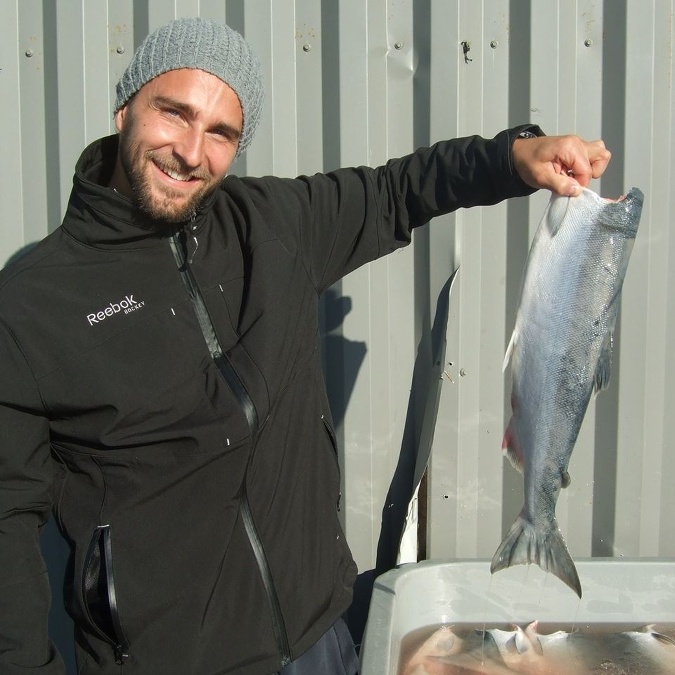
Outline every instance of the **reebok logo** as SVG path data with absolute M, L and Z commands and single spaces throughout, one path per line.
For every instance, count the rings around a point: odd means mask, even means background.
M 90 326 L 104 321 L 105 319 L 121 312 L 127 314 L 141 309 L 144 305 L 144 301 L 136 301 L 132 295 L 127 295 L 120 301 L 111 303 L 107 306 L 99 311 L 87 315 L 86 318 Z

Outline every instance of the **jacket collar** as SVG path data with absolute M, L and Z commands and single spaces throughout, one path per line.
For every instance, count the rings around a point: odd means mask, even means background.
M 62 228 L 79 241 L 90 246 L 106 248 L 111 246 L 133 248 L 158 246 L 175 231 L 189 227 L 191 232 L 198 232 L 203 226 L 216 198 L 217 190 L 211 195 L 193 220 L 181 224 L 173 225 L 150 218 L 135 206 L 133 200 L 108 187 L 107 183 L 117 157 L 118 138 L 116 134 L 95 141 L 84 150 L 76 165 L 73 185 Z

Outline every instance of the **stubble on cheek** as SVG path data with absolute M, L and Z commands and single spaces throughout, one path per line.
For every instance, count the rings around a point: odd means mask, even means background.
M 193 218 L 204 201 L 219 185 L 221 181 L 214 178 L 204 170 L 191 172 L 182 167 L 173 157 L 165 157 L 153 151 L 144 151 L 135 143 L 129 139 L 122 138 L 120 148 L 122 165 L 128 179 L 138 207 L 151 218 L 173 224 L 185 222 Z M 152 164 L 181 173 L 191 174 L 201 181 L 201 185 L 188 194 L 179 189 L 174 190 L 165 184 L 160 187 L 153 182 L 152 173 L 158 169 Z

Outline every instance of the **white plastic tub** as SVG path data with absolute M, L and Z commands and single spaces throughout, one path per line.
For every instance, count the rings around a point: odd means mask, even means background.
M 379 577 L 375 583 L 361 653 L 361 675 L 397 675 L 403 638 L 421 628 L 446 624 L 508 629 L 513 623 L 526 624 L 536 619 L 542 624 L 568 630 L 605 629 L 630 631 L 649 624 L 675 624 L 675 560 L 653 559 L 587 559 L 575 561 L 582 585 L 583 596 L 580 601 L 574 592 L 552 575 L 544 573 L 534 565 L 514 567 L 491 575 L 489 560 L 429 561 L 402 566 Z

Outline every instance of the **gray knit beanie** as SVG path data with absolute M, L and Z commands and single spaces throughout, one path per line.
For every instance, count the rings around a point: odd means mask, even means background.
M 240 34 L 226 25 L 208 19 L 196 18 L 181 18 L 168 23 L 147 36 L 137 50 L 117 85 L 115 108 L 116 113 L 143 85 L 164 72 L 184 68 L 200 69 L 216 76 L 229 85 L 239 98 L 243 115 L 243 127 L 237 153 L 241 154 L 251 142 L 259 122 L 262 111 L 264 96 L 260 63 L 248 44 Z

